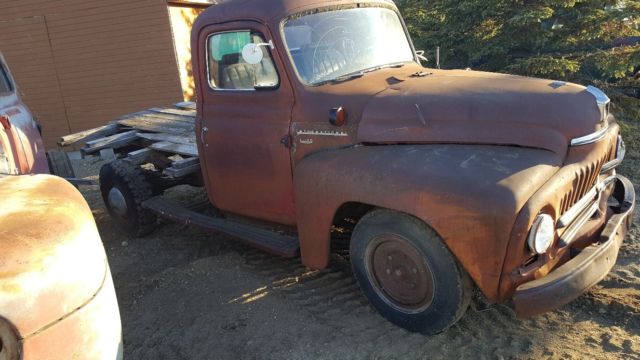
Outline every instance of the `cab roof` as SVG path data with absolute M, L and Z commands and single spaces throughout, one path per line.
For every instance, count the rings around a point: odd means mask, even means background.
M 351 6 L 358 4 L 381 4 L 395 6 L 392 0 L 280 0 L 227 0 L 206 9 L 198 18 L 193 27 L 195 31 L 199 32 L 204 27 L 208 25 L 241 20 L 255 20 L 270 25 L 278 25 L 281 20 L 290 15 L 318 8 L 330 7 Z

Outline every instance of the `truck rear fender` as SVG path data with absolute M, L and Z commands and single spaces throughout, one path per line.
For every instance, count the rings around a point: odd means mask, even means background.
M 409 214 L 423 221 L 437 232 L 488 299 L 494 301 L 498 299 L 498 285 L 509 236 L 517 214 L 527 200 L 560 166 L 561 160 L 550 151 L 523 148 L 471 145 L 390 145 L 386 146 L 359 146 L 315 153 L 298 162 L 294 169 L 294 192 L 302 260 L 308 267 L 320 269 L 328 265 L 331 230 L 337 211 L 350 208 L 354 204 L 361 204 L 363 208 L 385 208 Z

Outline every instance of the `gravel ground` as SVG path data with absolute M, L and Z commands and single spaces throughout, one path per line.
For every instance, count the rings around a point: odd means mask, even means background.
M 108 254 L 121 310 L 126 359 L 305 359 L 310 358 L 383 359 L 507 359 L 511 358 L 612 359 L 640 359 L 640 230 L 635 225 L 621 250 L 616 267 L 606 279 L 572 303 L 556 311 L 528 320 L 517 320 L 509 308 L 498 305 L 482 311 L 470 309 L 459 323 L 441 335 L 427 336 L 409 333 L 388 323 L 369 306 L 351 276 L 348 263 L 336 255 L 329 270 L 311 271 L 302 266 L 298 259 L 281 259 L 242 245 L 225 235 L 205 232 L 174 224 L 163 224 L 150 236 L 136 239 L 124 237 L 115 230 L 104 208 L 96 186 L 81 189 L 92 209 Z M 101 161 L 88 159 L 74 162 L 77 174 L 82 177 L 96 179 Z M 178 189 L 176 196 L 203 196 L 199 190 Z M 638 171 L 635 161 L 626 171 Z

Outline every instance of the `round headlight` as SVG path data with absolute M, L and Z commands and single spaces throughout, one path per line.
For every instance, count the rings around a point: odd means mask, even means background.
M 528 244 L 531 250 L 538 254 L 544 254 L 551 246 L 555 238 L 555 224 L 553 219 L 550 215 L 544 214 L 539 214 L 536 218 L 531 228 L 528 240 Z
M 0 317 L 0 359 L 16 360 L 20 358 L 21 349 L 21 345 L 17 337 L 15 332 L 10 324 L 6 321 Z

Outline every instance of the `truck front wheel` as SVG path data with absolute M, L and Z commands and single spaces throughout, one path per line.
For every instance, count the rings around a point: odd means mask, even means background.
M 420 220 L 404 214 L 387 210 L 374 210 L 363 217 L 358 223 L 354 231 L 350 245 L 351 261 L 354 274 L 363 292 L 378 311 L 391 322 L 410 331 L 432 334 L 445 330 L 461 318 L 469 306 L 472 290 L 471 280 L 461 267 L 436 233 Z
M 156 216 L 152 213 L 141 206 L 142 202 L 154 196 L 153 186 L 148 182 L 144 174 L 140 168 L 136 166 L 121 160 L 117 160 L 102 166 L 100 173 L 100 187 L 103 200 L 106 207 L 117 228 L 127 235 L 135 237 L 143 236 L 152 232 L 156 223 Z

